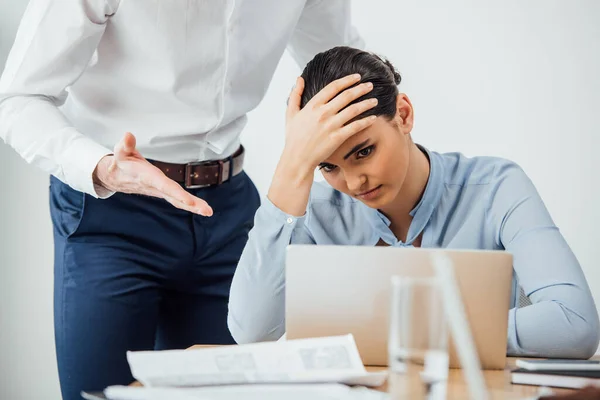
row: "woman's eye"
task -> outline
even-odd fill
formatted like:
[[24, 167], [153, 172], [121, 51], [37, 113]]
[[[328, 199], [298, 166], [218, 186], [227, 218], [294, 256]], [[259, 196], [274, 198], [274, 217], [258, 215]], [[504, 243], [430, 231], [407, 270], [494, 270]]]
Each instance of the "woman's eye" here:
[[334, 170], [336, 167], [336, 166], [329, 164], [323, 164], [319, 166], [319, 170], [322, 170], [326, 172], [330, 172]]
[[363, 158], [368, 156], [372, 153], [373, 149], [373, 146], [369, 146], [361, 150], [356, 153], [358, 158]]

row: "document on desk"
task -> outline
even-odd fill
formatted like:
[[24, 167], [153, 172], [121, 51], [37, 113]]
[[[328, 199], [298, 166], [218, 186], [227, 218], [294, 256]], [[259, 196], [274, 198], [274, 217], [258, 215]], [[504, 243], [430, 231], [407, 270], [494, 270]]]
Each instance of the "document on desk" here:
[[214, 385], [288, 383], [342, 383], [350, 385], [379, 386], [385, 382], [388, 372], [368, 373], [364, 367], [352, 335], [291, 340], [185, 350], [128, 352], [127, 357], [133, 377], [147, 387], [194, 387]]
[[285, 384], [277, 385], [273, 384], [267, 385], [259, 384], [257, 385], [241, 385], [195, 388], [154, 388], [119, 386], [108, 387], [105, 391], [106, 398], [113, 400], [236, 400], [242, 399], [247, 400], [360, 400], [389, 400], [389, 394], [361, 387], [350, 387], [340, 384]]

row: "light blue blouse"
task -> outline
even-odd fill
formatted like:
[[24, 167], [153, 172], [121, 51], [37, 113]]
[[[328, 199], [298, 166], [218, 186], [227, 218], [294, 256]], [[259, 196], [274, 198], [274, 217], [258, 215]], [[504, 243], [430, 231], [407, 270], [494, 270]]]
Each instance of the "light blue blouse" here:
[[[237, 343], [276, 340], [285, 333], [284, 274], [285, 250], [288, 244], [329, 244], [374, 246], [380, 239], [393, 246], [412, 246], [413, 241], [423, 232], [421, 247], [428, 248], [482, 249], [505, 250], [514, 254], [513, 290], [508, 328], [508, 355], [586, 358], [594, 354], [600, 339], [598, 314], [590, 291], [578, 261], [554, 223], [533, 184], [518, 165], [505, 159], [486, 157], [468, 158], [459, 153], [440, 154], [420, 147], [430, 158], [430, 176], [422, 199], [411, 212], [413, 218], [405, 243], [398, 240], [389, 228], [390, 221], [381, 213], [323, 183], [313, 184], [306, 214], [299, 218], [287, 215], [265, 198], [258, 212], [232, 283], [229, 304], [228, 326]], [[518, 309], [519, 284], [533, 303], [529, 306]]]

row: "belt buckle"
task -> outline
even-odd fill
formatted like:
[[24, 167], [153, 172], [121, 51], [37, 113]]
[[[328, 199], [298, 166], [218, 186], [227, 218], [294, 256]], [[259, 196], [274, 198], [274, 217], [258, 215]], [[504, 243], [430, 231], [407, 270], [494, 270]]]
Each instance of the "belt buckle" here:
[[[184, 187], [187, 189], [199, 189], [221, 184], [223, 181], [223, 160], [215, 160], [213, 161], [206, 161], [190, 162], [185, 165], [185, 178]], [[192, 167], [199, 166], [209, 166], [212, 165], [219, 165], [218, 174], [218, 180], [216, 184], [192, 184], [192, 180], [198, 177], [196, 172], [192, 173]]]

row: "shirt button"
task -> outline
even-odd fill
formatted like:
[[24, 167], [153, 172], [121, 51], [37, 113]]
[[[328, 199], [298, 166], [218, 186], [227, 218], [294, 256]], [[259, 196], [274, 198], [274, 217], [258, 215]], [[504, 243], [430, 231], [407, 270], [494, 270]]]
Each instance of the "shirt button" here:
[[286, 221], [289, 225], [290, 224], [293, 223], [293, 219], [294, 218], [288, 217]]

